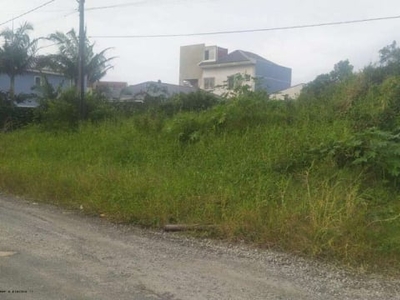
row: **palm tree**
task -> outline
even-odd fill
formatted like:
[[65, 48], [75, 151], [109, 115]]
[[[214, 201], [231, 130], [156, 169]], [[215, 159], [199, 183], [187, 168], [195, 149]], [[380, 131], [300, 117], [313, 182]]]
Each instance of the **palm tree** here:
[[35, 66], [36, 61], [37, 39], [30, 39], [29, 32], [33, 30], [33, 26], [29, 23], [24, 23], [15, 31], [8, 28], [0, 32], [0, 36], [4, 38], [4, 43], [0, 50], [0, 73], [4, 73], [8, 75], [10, 79], [10, 87], [9, 91], [11, 99], [14, 99], [15, 91], [15, 76], [22, 74], [27, 70]]
[[[47, 57], [45, 64], [55, 71], [63, 74], [74, 82], [75, 87], [78, 83], [79, 50], [79, 38], [74, 29], [73, 29], [66, 34], [59, 32], [54, 33], [49, 36], [48, 39], [54, 42], [58, 45], [58, 53]], [[94, 53], [94, 43], [91, 43], [86, 37], [85, 46], [85, 53], [84, 74], [87, 79], [87, 83], [91, 85], [106, 75], [107, 71], [113, 67], [108, 63], [115, 57], [108, 58], [104, 55], [110, 48], [105, 49], [99, 53]]]

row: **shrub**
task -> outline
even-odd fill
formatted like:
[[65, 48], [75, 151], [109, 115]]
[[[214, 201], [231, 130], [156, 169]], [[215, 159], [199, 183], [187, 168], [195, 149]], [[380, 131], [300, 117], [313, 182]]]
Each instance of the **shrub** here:
[[397, 177], [400, 175], [400, 133], [395, 134], [372, 128], [358, 133], [343, 141], [333, 141], [326, 145], [321, 145], [320, 147], [310, 150], [309, 154], [313, 154], [315, 159], [323, 159], [327, 157], [332, 157], [339, 167], [362, 166], [366, 170], [372, 173], [379, 178], [384, 178], [388, 176]]
[[210, 93], [199, 90], [193, 93], [185, 94], [181, 93], [173, 96], [159, 105], [159, 109], [167, 115], [171, 116], [179, 112], [192, 112], [190, 111], [198, 112], [207, 110], [211, 108], [217, 104], [220, 100], [214, 95]]
[[37, 119], [44, 129], [52, 131], [67, 130], [72, 130], [77, 129], [80, 121], [98, 122], [113, 117], [115, 112], [112, 106], [108, 103], [106, 99], [99, 95], [95, 94], [87, 94], [82, 108], [83, 112], [82, 118], [80, 115], [80, 100], [77, 96], [75, 90], [72, 89], [62, 93], [57, 99], [44, 99], [40, 101], [40, 105], [37, 111]]
[[[0, 92], [0, 131], [5, 131], [3, 132], [14, 130], [20, 128], [29, 124], [34, 121], [34, 116], [33, 109], [29, 108], [17, 107], [14, 102], [10, 99], [9, 94], [4, 92]], [[21, 101], [25, 99], [27, 95], [16, 95], [16, 100]]]

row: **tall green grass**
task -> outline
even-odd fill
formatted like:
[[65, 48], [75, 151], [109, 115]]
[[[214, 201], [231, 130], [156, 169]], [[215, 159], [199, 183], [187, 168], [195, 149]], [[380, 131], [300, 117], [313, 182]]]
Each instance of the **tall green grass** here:
[[83, 124], [73, 132], [47, 132], [36, 126], [0, 136], [0, 190], [76, 209], [82, 206], [87, 214], [103, 214], [112, 221], [130, 223], [157, 228], [168, 223], [181, 223], [215, 225], [210, 235], [234, 241], [241, 240], [261, 246], [281, 249], [302, 255], [332, 259], [356, 266], [377, 266], [400, 265], [400, 225], [395, 216], [400, 212], [399, 198], [393, 188], [387, 188], [384, 181], [371, 180], [371, 175], [361, 166], [339, 167], [333, 157], [327, 156], [322, 159], [310, 159], [309, 150], [332, 141], [348, 139], [352, 134], [352, 122], [345, 118], [332, 118], [320, 110], [321, 106], [306, 106], [302, 103], [282, 102], [248, 99], [244, 97], [202, 112], [183, 112], [169, 118], [154, 112], [116, 121], [107, 121], [96, 124]]

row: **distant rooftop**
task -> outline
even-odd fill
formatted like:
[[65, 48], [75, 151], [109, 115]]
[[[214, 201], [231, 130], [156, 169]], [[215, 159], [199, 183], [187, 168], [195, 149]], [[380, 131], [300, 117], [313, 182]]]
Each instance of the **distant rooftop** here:
[[143, 82], [135, 85], [131, 85], [126, 88], [123, 93], [123, 96], [131, 95], [134, 98], [136, 98], [135, 95], [142, 95], [146, 94], [152, 96], [164, 96], [168, 97], [177, 94], [182, 93], [187, 94], [193, 92], [197, 92], [198, 88], [187, 86], [183, 86], [174, 84], [164, 83], [160, 81], [146, 81], [148, 82]]
[[241, 63], [241, 62], [245, 63], [247, 62], [250, 64], [256, 64], [257, 61], [262, 61], [270, 64], [277, 65], [271, 61], [268, 60], [258, 55], [251, 52], [240, 50], [236, 50], [220, 58], [216, 61], [210, 62], [204, 62], [200, 63], [200, 66], [209, 66], [221, 64], [237, 63]]

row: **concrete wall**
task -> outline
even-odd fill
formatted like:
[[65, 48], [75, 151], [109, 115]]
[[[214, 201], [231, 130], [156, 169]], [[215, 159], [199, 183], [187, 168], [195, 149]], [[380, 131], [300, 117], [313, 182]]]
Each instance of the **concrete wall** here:
[[297, 99], [301, 92], [305, 84], [299, 84], [295, 86], [289, 88], [270, 95], [270, 98], [276, 100], [285, 100], [286, 98], [291, 99]]
[[[238, 64], [240, 65], [235, 65], [215, 68], [209, 67], [203, 69], [203, 78], [201, 82], [200, 87], [204, 89], [204, 78], [215, 78], [215, 86], [225, 85], [228, 77], [239, 73], [243, 74], [247, 74], [254, 78], [255, 74], [255, 65], [247, 64], [249, 65], [242, 65]], [[220, 95], [227, 92], [227, 90], [223, 88], [215, 88], [213, 93]], [[253, 81], [245, 83], [251, 86], [254, 91], [255, 86]]]
[[291, 81], [292, 73], [291, 69], [274, 64], [263, 61], [258, 61], [256, 67], [257, 86], [256, 89], [265, 89], [268, 93], [272, 93], [289, 88], [291, 85]]
[[[206, 46], [204, 50], [204, 52], [208, 51], [209, 55], [208, 59], [206, 59], [205, 53], [204, 53], [202, 61], [207, 62], [215, 62], [217, 61], [228, 54], [228, 49], [223, 48], [216, 46]], [[201, 62], [200, 60], [199, 64]]]
[[180, 49], [180, 68], [179, 85], [184, 85], [184, 80], [196, 80], [200, 81], [202, 74], [202, 70], [199, 66], [199, 63], [204, 60], [205, 44], [199, 44], [197, 45], [182, 46]]

